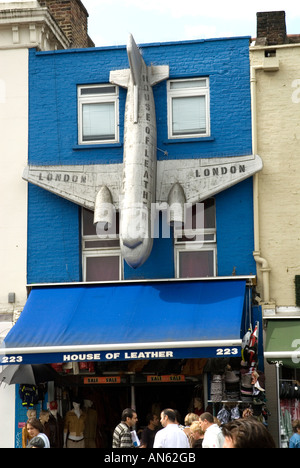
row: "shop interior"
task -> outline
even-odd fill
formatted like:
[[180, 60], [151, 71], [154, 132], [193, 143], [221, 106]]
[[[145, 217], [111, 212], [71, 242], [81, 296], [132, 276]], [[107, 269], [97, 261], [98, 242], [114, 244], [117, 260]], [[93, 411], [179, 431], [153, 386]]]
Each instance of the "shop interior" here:
[[[179, 424], [184, 424], [185, 416], [189, 413], [201, 414], [205, 411], [211, 412], [218, 420], [219, 425], [233, 419], [241, 416], [246, 409], [267, 424], [268, 411], [266, 407], [264, 392], [264, 376], [262, 372], [250, 367], [239, 358], [219, 358], [217, 359], [199, 359], [144, 361], [101, 363], [92, 362], [88, 363], [55, 364], [49, 365], [57, 377], [53, 380], [36, 385], [36, 396], [32, 395], [29, 399], [21, 391], [24, 386], [20, 385], [19, 397], [20, 403], [26, 412], [26, 417], [35, 416], [40, 419], [50, 440], [52, 448], [61, 448], [64, 444], [64, 430], [68, 413], [74, 411], [74, 401], [80, 406], [80, 411], [85, 414], [85, 448], [111, 448], [114, 428], [120, 423], [122, 410], [131, 407], [136, 409], [138, 417], [136, 431], [139, 436], [147, 424], [147, 414], [154, 413], [160, 418], [161, 411], [165, 408], [177, 409]], [[22, 446], [26, 446], [28, 439], [25, 422], [18, 421], [22, 432]]]
[[281, 365], [279, 375], [279, 387], [280, 409], [280, 426], [281, 448], [288, 448], [290, 439], [294, 433], [292, 421], [300, 420], [300, 368], [293, 368], [282, 366]]

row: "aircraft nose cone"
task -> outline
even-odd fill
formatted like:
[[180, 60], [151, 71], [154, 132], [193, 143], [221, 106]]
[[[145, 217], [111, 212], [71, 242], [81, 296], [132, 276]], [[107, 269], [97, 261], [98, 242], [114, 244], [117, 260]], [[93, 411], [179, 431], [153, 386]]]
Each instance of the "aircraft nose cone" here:
[[131, 268], [136, 269], [145, 263], [148, 258], [152, 248], [153, 243], [153, 239], [146, 239], [141, 240], [137, 246], [129, 247], [123, 243], [123, 241], [120, 242], [122, 257]]

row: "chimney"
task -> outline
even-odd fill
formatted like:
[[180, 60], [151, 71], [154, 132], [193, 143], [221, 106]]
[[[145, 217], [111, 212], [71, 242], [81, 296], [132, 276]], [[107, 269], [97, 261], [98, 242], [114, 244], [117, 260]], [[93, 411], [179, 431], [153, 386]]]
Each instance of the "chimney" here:
[[267, 46], [284, 44], [288, 42], [287, 37], [286, 30], [285, 11], [273, 11], [269, 12], [257, 12], [257, 32], [256, 45], [265, 45]]
[[50, 13], [64, 33], [68, 39], [72, 48], [79, 48], [94, 47], [94, 43], [90, 38], [88, 34], [88, 13], [81, 0], [39, 0], [40, 6], [48, 8]]

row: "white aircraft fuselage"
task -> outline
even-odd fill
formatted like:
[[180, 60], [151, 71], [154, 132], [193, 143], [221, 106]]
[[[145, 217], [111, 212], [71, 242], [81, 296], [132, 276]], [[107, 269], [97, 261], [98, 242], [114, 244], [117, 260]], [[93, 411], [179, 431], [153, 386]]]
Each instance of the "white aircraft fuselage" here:
[[121, 86], [127, 87], [127, 94], [124, 124], [124, 142], [123, 169], [120, 204], [120, 243], [122, 256], [131, 267], [136, 268], [143, 264], [151, 252], [153, 241], [151, 233], [151, 205], [156, 201], [157, 147], [157, 133], [155, 107], [152, 86], [163, 79], [167, 78], [169, 74], [169, 67], [147, 67], [138, 48], [130, 34], [127, 50], [130, 66], [128, 75], [125, 70], [111, 72], [110, 81]]

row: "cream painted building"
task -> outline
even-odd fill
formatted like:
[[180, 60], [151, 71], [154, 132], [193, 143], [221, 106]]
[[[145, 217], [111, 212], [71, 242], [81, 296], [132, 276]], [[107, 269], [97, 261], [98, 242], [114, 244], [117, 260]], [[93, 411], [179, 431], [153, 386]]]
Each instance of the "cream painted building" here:
[[[0, 345], [7, 332], [19, 316], [27, 300], [26, 282], [27, 240], [27, 185], [22, 179], [23, 170], [27, 163], [28, 149], [28, 47], [37, 47], [41, 49], [66, 48], [68, 42], [49, 14], [46, 8], [40, 8], [37, 2], [20, 2], [14, 3], [10, 2], [0, 3], [0, 154], [1, 160], [0, 183], [0, 217], [1, 221], [0, 232]], [[0, 390], [0, 415], [3, 422], [0, 432], [0, 448], [14, 447], [15, 425], [15, 386], [1, 385]], [[59, 40], [54, 39], [58, 33]]]
[[250, 49], [253, 132], [253, 149], [262, 158], [264, 166], [262, 171], [256, 175], [254, 180], [255, 232], [255, 256], [257, 260], [258, 288], [262, 304], [265, 341], [264, 345], [265, 357], [277, 363], [269, 366], [266, 360], [265, 370], [267, 381], [266, 389], [269, 408], [272, 414], [270, 424], [274, 437], [280, 440], [279, 427], [279, 383], [285, 356], [291, 358], [294, 349], [299, 349], [300, 337], [298, 343], [291, 333], [300, 322], [300, 307], [296, 305], [295, 278], [300, 273], [300, 117], [300, 37], [286, 35], [285, 12], [257, 13], [257, 37]]
[[[0, 1], [0, 156], [1, 160], [0, 183], [0, 285], [0, 346], [8, 331], [18, 318], [27, 300], [27, 277], [27, 183], [21, 179], [28, 160], [28, 49], [49, 50], [64, 49], [72, 47], [71, 36], [67, 37], [45, 5], [41, 7], [38, 1], [20, 0], [16, 2], [8, 0]], [[0, 448], [14, 447], [15, 427], [15, 386], [0, 385], [0, 415], [2, 423], [0, 431]], [[88, 14], [80, 0], [71, 0], [70, 2], [80, 9], [86, 22]], [[82, 29], [82, 48], [88, 43], [87, 30]], [[80, 46], [80, 37], [73, 41]], [[68, 30], [72, 30], [72, 25]]]
[[27, 299], [26, 287], [27, 223], [27, 186], [22, 179], [23, 168], [27, 165], [28, 137], [28, 48], [33, 47], [43, 50], [52, 50], [58, 48], [66, 48], [70, 44], [49, 13], [47, 8], [41, 8], [37, 1], [30, 2], [20, 1], [0, 3], [0, 147], [1, 161], [0, 184], [1, 195], [0, 214], [1, 218], [0, 239], [0, 255], [1, 263], [0, 278], [1, 282], [0, 295], [0, 321], [15, 322]]
[[[295, 275], [300, 275], [300, 188], [299, 184], [300, 164], [299, 152], [300, 134], [300, 123], [299, 119], [300, 103], [300, 43], [279, 46], [275, 48], [257, 46], [250, 49], [252, 75], [256, 82], [256, 105], [257, 151], [263, 160], [264, 168], [258, 175], [259, 189], [258, 193], [260, 250], [262, 256], [266, 258], [270, 271], [270, 277], [268, 298], [276, 304], [276, 312], [300, 312], [300, 308], [296, 308], [295, 297]], [[261, 286], [262, 298], [267, 293]], [[258, 276], [262, 284], [262, 273]], [[273, 54], [269, 57], [265, 57], [269, 53]]]

